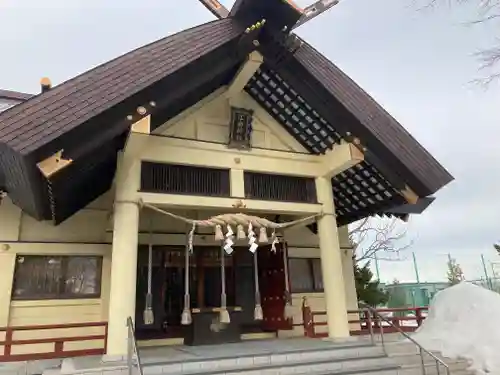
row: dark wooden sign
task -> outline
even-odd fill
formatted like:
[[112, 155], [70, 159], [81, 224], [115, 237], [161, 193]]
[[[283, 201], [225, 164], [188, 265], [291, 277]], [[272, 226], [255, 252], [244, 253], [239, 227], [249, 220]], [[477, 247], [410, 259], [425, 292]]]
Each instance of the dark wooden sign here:
[[232, 148], [243, 149], [250, 149], [251, 147], [252, 121], [253, 123], [253, 112], [254, 111], [242, 108], [231, 107], [231, 117], [229, 129], [230, 129], [228, 147]]

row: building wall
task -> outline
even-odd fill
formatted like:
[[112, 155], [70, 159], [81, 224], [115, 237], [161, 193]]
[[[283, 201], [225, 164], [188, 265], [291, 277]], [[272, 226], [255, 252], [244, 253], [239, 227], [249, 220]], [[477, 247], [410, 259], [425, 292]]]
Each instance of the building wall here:
[[163, 125], [163, 135], [223, 144], [227, 144], [229, 136], [230, 109], [231, 105], [253, 110], [254, 114], [253, 118], [252, 147], [273, 150], [308, 153], [306, 149], [294, 138], [245, 92], [240, 93], [236, 98], [227, 99], [222, 90], [206, 98], [201, 105], [194, 107]]
[[[112, 223], [112, 193], [108, 192], [59, 226], [53, 226], [47, 222], [39, 222], [24, 214], [6, 198], [0, 206], [0, 289], [9, 291], [0, 295], [0, 327], [45, 324], [107, 321], [111, 257]], [[33, 254], [46, 255], [63, 254], [84, 255], [89, 254], [103, 256], [101, 298], [82, 300], [10, 301], [16, 254]], [[227, 143], [230, 108], [229, 101], [223, 96], [216, 96], [206, 102], [164, 126], [164, 135], [221, 143]], [[292, 152], [305, 152], [302, 146], [292, 137], [246, 94], [241, 94], [233, 104], [253, 109], [255, 113], [253, 140], [254, 147]], [[139, 242], [146, 245], [150, 240], [153, 244], [184, 245], [187, 231], [186, 224], [161, 214], [144, 209], [141, 213]], [[318, 238], [309, 229], [302, 227], [286, 230], [284, 235], [289, 247], [289, 256], [294, 257], [319, 258]], [[357, 307], [350, 257], [347, 229], [343, 229], [340, 233], [343, 254], [348, 307], [353, 309]], [[305, 295], [315, 310], [325, 310], [323, 293], [293, 294], [293, 304], [295, 309], [294, 324], [302, 324], [301, 310], [302, 299]], [[209, 229], [206, 234], [201, 233], [195, 237], [195, 245], [216, 245], [213, 234]], [[181, 215], [193, 218], [206, 218], [222, 212], [176, 211]], [[64, 334], [80, 335], [78, 328]], [[302, 335], [303, 331], [297, 326], [293, 334]], [[37, 337], [48, 333], [36, 332], [30, 334]]]
[[[0, 288], [8, 292], [0, 294], [0, 327], [11, 326], [44, 325], [107, 321], [107, 303], [109, 292], [109, 278], [111, 259], [111, 245], [104, 242], [105, 232], [105, 223], [107, 212], [98, 201], [94, 203], [57, 228], [46, 222], [38, 222], [22, 212], [10, 202], [8, 198], [3, 200], [0, 206], [0, 273]], [[17, 254], [28, 255], [34, 254], [39, 255], [97, 255], [103, 257], [102, 269], [101, 298], [91, 299], [19, 301], [11, 301], [15, 263]], [[104, 333], [104, 327], [15, 332], [13, 339], [26, 339], [52, 337], [100, 335]], [[37, 352], [52, 351], [54, 344], [45, 344], [14, 346], [11, 354], [20, 354]], [[63, 349], [70, 350], [91, 349], [104, 346], [102, 340], [67, 343]]]
[[[230, 105], [253, 110], [254, 116], [252, 138], [252, 147], [300, 153], [308, 152], [295, 139], [246, 93], [242, 92], [235, 98], [229, 99], [223, 95], [214, 95], [206, 100], [203, 106], [192, 109], [185, 114], [164, 125], [163, 135], [217, 143], [226, 144], [229, 132], [228, 127], [230, 120]], [[307, 227], [290, 228], [284, 234], [289, 247], [289, 257], [320, 258], [318, 239]], [[352, 252], [348, 237], [347, 226], [339, 231], [339, 237], [341, 244], [345, 287], [348, 310], [354, 310], [358, 308], [354, 281], [353, 268], [351, 256]], [[301, 308], [303, 299], [305, 296], [313, 310], [324, 311], [326, 307], [323, 292], [319, 293], [292, 293], [294, 312], [293, 319], [295, 327], [293, 332], [283, 332], [283, 335], [303, 335], [303, 329], [298, 325], [302, 324], [302, 315]], [[349, 314], [349, 320], [357, 320], [357, 314]], [[326, 331], [326, 326], [318, 327], [318, 332]], [[319, 317], [319, 321], [326, 319], [326, 317]], [[356, 330], [357, 325], [351, 327]]]

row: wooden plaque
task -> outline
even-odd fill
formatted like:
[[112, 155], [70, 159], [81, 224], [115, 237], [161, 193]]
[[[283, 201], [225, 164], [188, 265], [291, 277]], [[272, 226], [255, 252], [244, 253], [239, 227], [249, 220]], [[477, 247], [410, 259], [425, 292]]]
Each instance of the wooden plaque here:
[[251, 147], [252, 121], [253, 123], [253, 112], [254, 111], [242, 108], [231, 107], [231, 117], [229, 129], [230, 129], [228, 147], [232, 148], [243, 149], [250, 149]]

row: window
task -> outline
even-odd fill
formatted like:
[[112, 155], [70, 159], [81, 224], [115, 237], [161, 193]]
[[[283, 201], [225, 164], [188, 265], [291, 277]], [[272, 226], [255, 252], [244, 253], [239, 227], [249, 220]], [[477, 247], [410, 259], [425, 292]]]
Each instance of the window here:
[[292, 293], [323, 292], [323, 284], [320, 259], [316, 258], [289, 258], [289, 267], [291, 290]]
[[92, 298], [99, 298], [101, 290], [102, 257], [94, 256], [26, 256], [21, 255], [17, 257], [16, 262], [12, 300], [21, 300], [60, 299]]

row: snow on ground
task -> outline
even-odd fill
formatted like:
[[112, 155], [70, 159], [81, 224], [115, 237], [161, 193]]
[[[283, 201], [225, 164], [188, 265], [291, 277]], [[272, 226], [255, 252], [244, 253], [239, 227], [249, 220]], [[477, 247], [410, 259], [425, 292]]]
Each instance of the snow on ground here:
[[480, 374], [489, 373], [493, 375], [500, 375], [500, 325], [496, 324], [495, 318], [500, 312], [500, 294], [491, 291], [467, 282], [463, 282], [437, 293], [429, 307], [428, 317], [412, 337], [426, 349], [441, 352], [444, 357], [467, 359], [471, 365], [470, 369]]

